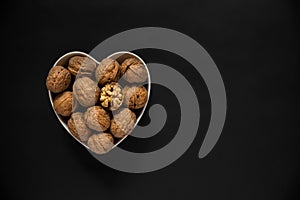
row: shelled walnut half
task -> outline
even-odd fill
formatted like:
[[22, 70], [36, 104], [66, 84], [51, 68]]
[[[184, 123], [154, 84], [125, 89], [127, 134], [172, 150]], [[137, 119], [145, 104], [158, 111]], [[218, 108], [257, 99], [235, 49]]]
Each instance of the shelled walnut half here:
[[104, 108], [108, 108], [110, 110], [115, 110], [119, 108], [122, 105], [123, 101], [123, 97], [122, 90], [121, 86], [117, 83], [115, 82], [114, 82], [106, 84], [104, 87], [101, 88], [100, 99], [101, 104]]

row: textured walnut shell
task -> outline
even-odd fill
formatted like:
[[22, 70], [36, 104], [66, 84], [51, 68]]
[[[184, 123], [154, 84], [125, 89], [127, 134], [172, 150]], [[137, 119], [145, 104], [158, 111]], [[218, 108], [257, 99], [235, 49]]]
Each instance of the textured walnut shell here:
[[89, 137], [88, 142], [87, 140], [87, 144], [89, 148], [89, 149], [95, 153], [100, 154], [106, 153], [111, 150], [114, 144], [114, 140], [111, 134], [107, 133], [98, 133], [100, 134], [95, 134]]
[[88, 127], [92, 129], [100, 132], [100, 131], [102, 132], [108, 129], [110, 125], [110, 117], [108, 112], [101, 107], [99, 106], [94, 106], [89, 108], [88, 108], [84, 115], [84, 119]]
[[121, 86], [117, 83], [116, 82], [112, 82], [105, 85], [105, 86], [101, 88], [100, 99], [101, 105], [104, 107], [109, 109], [110, 110], [115, 110], [119, 108], [122, 105], [123, 101], [123, 97], [122, 90]]
[[67, 123], [69, 129], [72, 134], [79, 140], [83, 142], [87, 141], [89, 137], [91, 134], [91, 132], [86, 125], [83, 118], [83, 113], [77, 112], [75, 113], [73, 113]]
[[147, 89], [143, 86], [133, 86], [131, 87], [125, 87], [123, 91], [125, 105], [132, 109], [138, 109], [144, 107], [147, 101], [148, 95]]
[[85, 56], [75, 56], [71, 58], [70, 59], [68, 64], [68, 68], [71, 73], [75, 76], [77, 76], [79, 72], [79, 74], [85, 76], [90, 76], [96, 68], [96, 63], [91, 59]]
[[99, 64], [96, 70], [96, 80], [100, 83], [98, 84], [103, 85], [110, 82], [115, 81], [119, 78], [119, 70], [120, 66], [118, 62], [115, 60], [108, 58], [104, 58]]
[[134, 112], [127, 108], [124, 108], [114, 115], [114, 117], [112, 121], [111, 120], [111, 125], [110, 130], [113, 135], [117, 138], [121, 138], [130, 133], [134, 127], [136, 120], [136, 116]]
[[77, 78], [73, 85], [73, 90], [74, 96], [81, 105], [86, 107], [90, 106], [95, 105], [99, 98], [100, 90], [96, 82], [87, 77]]
[[135, 58], [129, 58], [125, 60], [124, 60], [121, 66], [121, 74], [123, 75], [122, 79], [123, 78], [130, 83], [141, 83], [147, 80], [147, 72], [145, 67], [141, 61]]
[[63, 116], [70, 116], [72, 111], [72, 92], [68, 91], [66, 91], [62, 93], [57, 95], [53, 101], [54, 110], [60, 115]]
[[69, 71], [65, 68], [61, 66], [56, 66], [52, 68], [51, 68], [49, 72], [47, 77], [46, 82], [47, 89], [54, 93], [59, 93], [67, 89], [70, 84], [71, 80], [71, 75]]

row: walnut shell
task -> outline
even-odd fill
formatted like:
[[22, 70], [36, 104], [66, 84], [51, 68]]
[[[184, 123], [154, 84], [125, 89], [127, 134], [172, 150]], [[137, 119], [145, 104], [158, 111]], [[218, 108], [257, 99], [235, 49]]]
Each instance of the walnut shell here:
[[95, 105], [99, 98], [100, 90], [96, 82], [87, 77], [77, 78], [73, 85], [73, 90], [74, 96], [81, 105], [87, 107], [94, 105]]
[[72, 111], [72, 92], [68, 91], [66, 91], [62, 93], [57, 95], [54, 99], [53, 102], [54, 109], [59, 115], [64, 116], [70, 116]]
[[117, 83], [116, 82], [112, 82], [105, 85], [105, 86], [101, 88], [100, 101], [102, 106], [109, 109], [110, 110], [115, 110], [119, 108], [122, 105], [123, 101], [123, 97], [122, 90], [121, 86]]
[[113, 135], [117, 138], [121, 138], [130, 133], [134, 127], [136, 120], [136, 116], [134, 112], [127, 108], [121, 109], [118, 113], [114, 114], [114, 118], [112, 119], [111, 124], [110, 130]]
[[113, 81], [117, 81], [119, 72], [120, 65], [119, 64], [117, 61], [109, 58], [104, 58], [99, 64], [97, 68], [95, 73], [96, 77], [96, 80], [100, 83], [98, 84], [103, 85], [105, 84]]
[[129, 58], [125, 60], [124, 60], [120, 68], [121, 68], [121, 74], [122, 74], [124, 79], [130, 83], [141, 83], [147, 80], [148, 74], [147, 76], [147, 71], [145, 67], [142, 62], [138, 59], [134, 58]]
[[108, 112], [101, 107], [99, 106], [95, 106], [88, 108], [84, 115], [84, 119], [88, 127], [94, 130], [99, 131], [104, 131], [108, 129], [110, 125], [110, 117]]
[[65, 68], [62, 66], [56, 66], [52, 68], [51, 68], [49, 72], [47, 77], [46, 82], [47, 89], [54, 93], [59, 93], [67, 89], [70, 84], [71, 80], [71, 75], [69, 71]]
[[89, 137], [88, 142], [87, 140], [87, 144], [89, 148], [89, 149], [95, 153], [100, 154], [106, 153], [111, 150], [114, 144], [114, 140], [111, 134], [107, 133], [98, 133], [100, 134], [95, 134]]
[[68, 66], [69, 71], [75, 76], [76, 76], [79, 74], [85, 76], [89, 76], [93, 73], [96, 68], [96, 64], [91, 58], [84, 56], [72, 56], [74, 57], [70, 58]]
[[123, 91], [125, 105], [132, 109], [138, 109], [144, 107], [147, 101], [148, 95], [147, 89], [143, 86], [133, 86], [131, 87], [125, 87]]
[[69, 129], [72, 134], [79, 140], [83, 142], [87, 141], [90, 135], [91, 135], [91, 131], [86, 125], [83, 118], [83, 113], [77, 112], [75, 113], [73, 113], [67, 123]]

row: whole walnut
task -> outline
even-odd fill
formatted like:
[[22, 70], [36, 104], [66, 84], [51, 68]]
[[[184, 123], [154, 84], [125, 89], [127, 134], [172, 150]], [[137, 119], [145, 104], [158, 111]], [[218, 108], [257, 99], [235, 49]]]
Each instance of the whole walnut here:
[[81, 105], [86, 107], [90, 106], [95, 105], [99, 98], [100, 90], [96, 82], [87, 77], [84, 77], [76, 79], [73, 85], [73, 90], [74, 96]]
[[47, 89], [54, 93], [59, 93], [67, 89], [70, 84], [71, 80], [71, 75], [69, 71], [65, 68], [62, 66], [53, 66], [55, 67], [51, 68], [49, 72], [47, 77], [46, 82]]
[[103, 85], [110, 82], [115, 81], [119, 78], [119, 70], [120, 66], [118, 62], [115, 60], [108, 58], [104, 58], [99, 64], [96, 70], [96, 80], [100, 83], [98, 84]]
[[91, 58], [84, 56], [74, 56], [69, 60], [68, 67], [69, 71], [75, 76], [79, 75], [78, 74], [78, 73], [83, 76], [89, 76], [93, 73], [96, 68], [96, 64]]
[[111, 122], [110, 132], [117, 138], [121, 138], [130, 133], [134, 127], [136, 120], [136, 116], [134, 112], [127, 108], [121, 109], [118, 113], [114, 114], [114, 116]]
[[64, 116], [70, 116], [72, 111], [72, 92], [68, 91], [66, 91], [62, 93], [57, 95], [54, 99], [53, 102], [54, 109], [59, 115]]
[[84, 114], [84, 118], [85, 122], [89, 128], [90, 128], [97, 131], [102, 132], [108, 129], [110, 125], [110, 117], [108, 112], [101, 107], [99, 106], [93, 106], [89, 108], [88, 108], [86, 112]]
[[91, 131], [86, 125], [83, 118], [83, 113], [77, 112], [75, 113], [73, 113], [67, 123], [69, 129], [72, 134], [79, 140], [83, 142], [87, 141], [90, 135], [91, 135]]
[[98, 154], [102, 154], [106, 153], [111, 150], [114, 144], [114, 140], [111, 134], [107, 133], [98, 133], [100, 134], [95, 134], [89, 137], [87, 144], [90, 150]]
[[104, 107], [109, 109], [110, 110], [115, 110], [119, 108], [122, 105], [123, 101], [123, 97], [122, 90], [121, 86], [117, 83], [116, 82], [112, 82], [105, 85], [105, 86], [101, 88], [100, 99], [101, 105]]
[[148, 74], [147, 76], [147, 71], [144, 65], [139, 59], [135, 58], [129, 58], [125, 60], [124, 60], [121, 66], [121, 74], [123, 75], [122, 79], [123, 78], [130, 83], [141, 83], [147, 80]]
[[148, 95], [147, 89], [143, 86], [136, 86], [128, 87], [126, 86], [123, 91], [125, 105], [132, 109], [138, 109], [144, 107], [147, 101]]

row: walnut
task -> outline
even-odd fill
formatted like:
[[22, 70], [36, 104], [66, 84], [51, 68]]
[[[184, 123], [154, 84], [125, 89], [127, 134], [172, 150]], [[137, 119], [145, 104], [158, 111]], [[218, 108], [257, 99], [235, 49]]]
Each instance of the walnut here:
[[118, 113], [114, 114], [114, 117], [111, 123], [110, 132], [117, 138], [121, 138], [130, 133], [134, 127], [136, 120], [136, 116], [134, 112], [127, 108], [121, 109]]
[[87, 142], [89, 149], [95, 153], [100, 154], [106, 153], [111, 150], [114, 144], [114, 140], [111, 134], [107, 133], [98, 133], [100, 134], [95, 134], [89, 137], [88, 141]]
[[123, 91], [124, 98], [124, 102], [129, 108], [134, 109], [138, 109], [144, 107], [147, 101], [148, 95], [147, 89], [143, 86], [133, 86], [131, 87], [125, 87]]
[[95, 105], [99, 98], [100, 90], [96, 82], [87, 77], [77, 78], [73, 85], [73, 90], [74, 96], [81, 105], [86, 107], [90, 106]]
[[71, 80], [71, 75], [69, 71], [65, 68], [62, 66], [56, 66], [52, 68], [51, 69], [48, 74], [46, 81], [46, 83], [47, 89], [54, 93], [59, 93], [67, 89], [70, 84]]
[[117, 81], [119, 72], [120, 65], [119, 64], [117, 61], [109, 58], [104, 58], [99, 64], [96, 70], [96, 80], [100, 83], [98, 84], [103, 85], [105, 84], [113, 81]]
[[88, 76], [92, 74], [96, 68], [96, 64], [91, 58], [84, 56], [75, 56], [71, 58], [70, 58], [68, 66], [69, 71], [75, 76], [77, 76], [79, 72], [79, 74], [84, 76], [86, 75]]
[[53, 101], [54, 110], [60, 115], [63, 116], [70, 116], [72, 111], [72, 92], [68, 91], [66, 91], [62, 93], [57, 95]]
[[122, 90], [121, 86], [117, 83], [116, 82], [112, 82], [107, 84], [102, 88], [101, 87], [100, 99], [101, 105], [104, 107], [109, 109], [110, 110], [115, 110], [119, 108], [123, 102], [123, 97]]
[[94, 130], [99, 131], [104, 131], [108, 129], [110, 125], [110, 117], [108, 112], [101, 107], [99, 106], [95, 106], [88, 108], [84, 115], [84, 119], [88, 127]]
[[124, 79], [130, 83], [141, 83], [147, 80], [148, 75], [145, 67], [141, 61], [135, 58], [129, 58], [125, 60], [124, 60], [121, 66], [121, 74], [122, 74]]
[[75, 113], [73, 113], [67, 123], [69, 129], [72, 134], [79, 140], [83, 142], [87, 141], [91, 133], [91, 132], [86, 125], [83, 118], [83, 113], [77, 112]]

